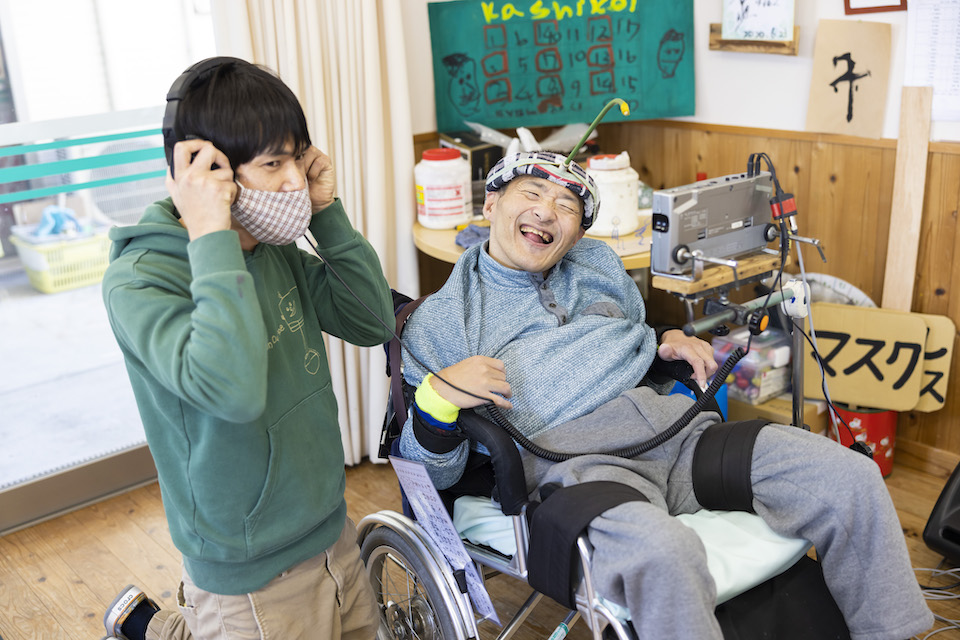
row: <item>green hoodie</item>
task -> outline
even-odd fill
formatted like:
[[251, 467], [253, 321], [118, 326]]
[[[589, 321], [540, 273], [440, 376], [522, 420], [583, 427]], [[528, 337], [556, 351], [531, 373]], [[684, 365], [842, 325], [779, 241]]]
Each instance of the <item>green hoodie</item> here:
[[[227, 230], [204, 235], [191, 243], [168, 198], [149, 206], [138, 225], [112, 229], [111, 263], [103, 279], [103, 294], [111, 326], [122, 351], [158, 475], [171, 536], [183, 556], [186, 571], [201, 589], [230, 596], [255, 591], [286, 569], [327, 549], [338, 538], [345, 521], [345, 474], [336, 400], [332, 388], [322, 331], [362, 346], [380, 345], [391, 336], [318, 260], [292, 245], [280, 247], [259, 243], [252, 252], [242, 252], [237, 232]], [[314, 216], [310, 228], [325, 258], [373, 312], [393, 324], [391, 295], [375, 252], [349, 222], [339, 201]]]

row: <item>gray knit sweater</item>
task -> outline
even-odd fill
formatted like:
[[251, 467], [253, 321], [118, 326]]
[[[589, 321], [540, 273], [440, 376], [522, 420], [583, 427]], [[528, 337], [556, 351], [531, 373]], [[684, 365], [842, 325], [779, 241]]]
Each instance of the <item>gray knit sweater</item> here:
[[[513, 409], [503, 412], [519, 430], [531, 439], [551, 428], [588, 413], [641, 382], [656, 353], [656, 332], [646, 324], [643, 298], [614, 251], [601, 241], [582, 238], [547, 277], [507, 268], [493, 260], [480, 244], [464, 252], [445, 285], [421, 304], [408, 320], [403, 337], [407, 347], [434, 372], [477, 354], [503, 360], [512, 392]], [[460, 478], [468, 451], [465, 443], [448, 454], [437, 455], [418, 445], [409, 417], [399, 444], [403, 457], [424, 462], [437, 488], [448, 487]], [[409, 384], [417, 387], [428, 373], [404, 352], [404, 377]]]

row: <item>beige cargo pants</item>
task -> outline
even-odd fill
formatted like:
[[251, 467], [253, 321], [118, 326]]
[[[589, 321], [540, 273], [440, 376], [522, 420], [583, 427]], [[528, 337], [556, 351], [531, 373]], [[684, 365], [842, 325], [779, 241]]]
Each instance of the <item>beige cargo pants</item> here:
[[180, 611], [164, 610], [157, 613], [148, 626], [145, 640], [321, 640], [342, 638], [346, 640], [371, 640], [375, 637], [379, 617], [372, 592], [360, 560], [355, 524], [348, 518], [338, 541], [324, 553], [301, 563], [281, 574], [260, 590], [246, 595], [226, 596], [211, 593], [196, 587], [185, 571], [178, 598]]

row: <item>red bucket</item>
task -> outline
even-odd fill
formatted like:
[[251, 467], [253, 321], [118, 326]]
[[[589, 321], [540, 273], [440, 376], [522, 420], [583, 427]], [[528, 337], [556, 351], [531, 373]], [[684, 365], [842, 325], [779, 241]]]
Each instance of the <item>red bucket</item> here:
[[[852, 443], [850, 430], [856, 440], [865, 444], [873, 451], [873, 459], [878, 465], [884, 477], [888, 476], [892, 470], [898, 412], [890, 410], [880, 410], [864, 408], [859, 408], [854, 411], [841, 404], [837, 404], [837, 412], [850, 428], [849, 432], [842, 423], [838, 423], [841, 444], [849, 447]], [[835, 437], [831, 430], [831, 438]]]

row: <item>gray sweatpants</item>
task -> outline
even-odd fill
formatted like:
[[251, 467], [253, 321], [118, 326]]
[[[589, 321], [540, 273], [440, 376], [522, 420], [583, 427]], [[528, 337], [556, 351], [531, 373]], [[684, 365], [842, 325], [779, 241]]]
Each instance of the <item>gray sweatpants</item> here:
[[[752, 455], [753, 508], [776, 532], [784, 536], [804, 538], [814, 544], [821, 559], [825, 580], [847, 623], [853, 640], [902, 640], [932, 627], [933, 617], [920, 592], [895, 510], [876, 463], [826, 438], [790, 426], [768, 425], [759, 432]], [[524, 464], [530, 488], [554, 481], [566, 486], [594, 480], [617, 481], [637, 488], [650, 502], [629, 502], [608, 510], [592, 521], [587, 532], [594, 549], [592, 575], [599, 593], [629, 608], [639, 638], [723, 638], [714, 613], [717, 591], [707, 568], [705, 551], [697, 535], [672, 516], [701, 509], [693, 490], [691, 469], [694, 450], [703, 430], [719, 421], [717, 414], [700, 415], [684, 431], [659, 447], [633, 460], [603, 455], [585, 455], [555, 465], [525, 453]], [[692, 402], [683, 396], [660, 396], [645, 387], [627, 392], [588, 415], [555, 428], [538, 438], [537, 444], [554, 451], [610, 450], [634, 444], [666, 429]]]

